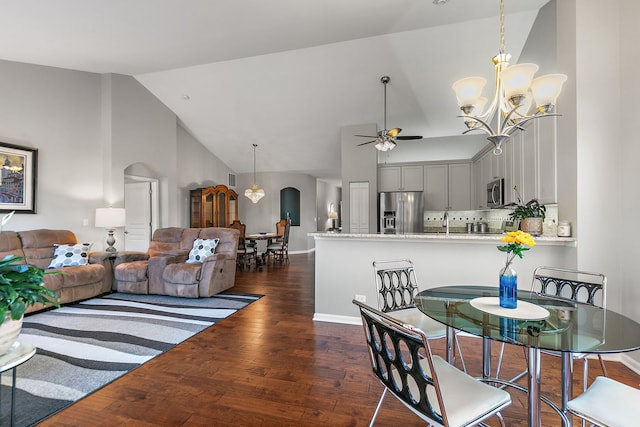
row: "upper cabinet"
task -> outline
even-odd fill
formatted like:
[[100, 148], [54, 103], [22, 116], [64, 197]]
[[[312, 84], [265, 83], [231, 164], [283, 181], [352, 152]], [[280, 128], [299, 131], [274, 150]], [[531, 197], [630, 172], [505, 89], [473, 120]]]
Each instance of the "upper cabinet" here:
[[191, 205], [190, 226], [194, 228], [217, 227], [229, 227], [234, 220], [238, 219], [238, 194], [224, 185], [219, 185], [203, 188], [195, 189], [190, 192]]
[[423, 165], [409, 165], [407, 166], [383, 166], [378, 168], [379, 188], [379, 192], [400, 191], [423, 191]]
[[477, 208], [486, 208], [485, 193], [487, 184], [497, 178], [505, 178], [504, 186], [505, 204], [519, 201], [512, 187], [517, 186], [523, 204], [536, 197], [541, 204], [552, 204], [557, 203], [556, 117], [546, 117], [541, 119], [526, 123], [523, 127], [525, 131], [516, 131], [509, 140], [504, 143], [502, 155], [494, 156], [491, 150], [486, 153], [474, 163], [476, 182], [474, 188]]
[[446, 164], [430, 164], [424, 166], [424, 186], [425, 210], [467, 210], [472, 208], [471, 190], [472, 172], [470, 163], [450, 163]]

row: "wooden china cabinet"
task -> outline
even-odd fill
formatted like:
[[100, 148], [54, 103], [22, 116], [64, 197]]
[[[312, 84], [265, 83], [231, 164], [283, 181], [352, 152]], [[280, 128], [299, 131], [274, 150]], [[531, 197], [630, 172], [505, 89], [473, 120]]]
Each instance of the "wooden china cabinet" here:
[[224, 185], [218, 185], [209, 187], [196, 189], [190, 191], [191, 208], [191, 221], [190, 226], [194, 228], [217, 227], [230, 227], [231, 223], [238, 218], [238, 194], [233, 190]]

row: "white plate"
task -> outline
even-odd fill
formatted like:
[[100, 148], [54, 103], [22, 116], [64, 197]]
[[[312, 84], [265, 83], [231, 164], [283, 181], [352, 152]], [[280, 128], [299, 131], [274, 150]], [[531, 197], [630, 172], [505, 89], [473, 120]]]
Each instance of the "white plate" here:
[[480, 297], [470, 300], [469, 302], [471, 306], [481, 311], [496, 315], [501, 317], [505, 317], [524, 320], [539, 320], [546, 319], [551, 313], [543, 307], [525, 301], [517, 300], [517, 307], [513, 309], [504, 308], [499, 305], [499, 297]]

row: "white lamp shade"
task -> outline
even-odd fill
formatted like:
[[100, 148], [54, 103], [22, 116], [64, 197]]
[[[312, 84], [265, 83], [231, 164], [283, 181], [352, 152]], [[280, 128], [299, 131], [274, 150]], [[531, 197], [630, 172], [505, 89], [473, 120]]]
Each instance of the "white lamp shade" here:
[[387, 138], [383, 138], [385, 139], [380, 140], [375, 144], [375, 148], [380, 151], [386, 152], [395, 148], [396, 144], [393, 140]]
[[486, 97], [478, 97], [473, 107], [473, 108], [468, 115], [478, 117], [482, 116], [483, 111], [488, 101]]
[[563, 74], [548, 74], [534, 79], [531, 84], [531, 89], [537, 106], [551, 105], [555, 105], [564, 83], [567, 79], [567, 76]]
[[110, 229], [121, 227], [124, 227], [126, 223], [126, 212], [124, 208], [97, 208], [95, 216], [95, 226], [103, 228]]
[[331, 219], [337, 219], [338, 217], [338, 216], [337, 212], [329, 212], [328, 214], [328, 218]]
[[467, 77], [459, 80], [453, 83], [452, 88], [455, 91], [459, 106], [462, 107], [471, 105], [475, 105], [478, 100], [481, 96], [483, 88], [486, 84], [486, 79], [479, 77]]
[[524, 63], [510, 66], [506, 68], [501, 72], [500, 77], [507, 98], [510, 98], [514, 96], [526, 95], [533, 79], [534, 74], [539, 70], [538, 65], [531, 63]]

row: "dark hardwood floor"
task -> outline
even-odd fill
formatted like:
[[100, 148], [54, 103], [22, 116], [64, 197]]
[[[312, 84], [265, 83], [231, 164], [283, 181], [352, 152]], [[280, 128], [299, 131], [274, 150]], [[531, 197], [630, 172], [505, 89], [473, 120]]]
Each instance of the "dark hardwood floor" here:
[[[371, 372], [362, 327], [311, 321], [314, 310], [314, 255], [292, 255], [289, 266], [267, 266], [264, 271], [238, 272], [234, 291], [265, 294], [262, 299], [85, 398], [41, 423], [41, 426], [352, 426], [367, 426], [383, 389]], [[382, 426], [422, 426], [426, 424], [391, 396], [387, 396], [375, 425]], [[542, 356], [542, 392], [557, 402], [559, 390], [559, 361], [550, 356]], [[481, 372], [481, 340], [463, 336], [461, 344], [470, 374], [479, 376]], [[512, 391], [513, 405], [504, 413], [507, 426], [526, 426], [526, 397], [522, 392]], [[640, 377], [619, 363], [607, 362], [609, 375], [632, 386], [638, 386]], [[508, 345], [505, 376], [524, 369], [523, 351]], [[543, 422], [545, 426], [559, 426], [559, 418], [543, 404]], [[601, 373], [596, 360], [590, 362], [590, 377]], [[443, 342], [435, 342], [433, 351], [443, 354]], [[582, 378], [581, 364], [576, 364], [576, 380]], [[499, 425], [494, 418], [490, 425]], [[578, 393], [581, 383], [574, 387]]]

